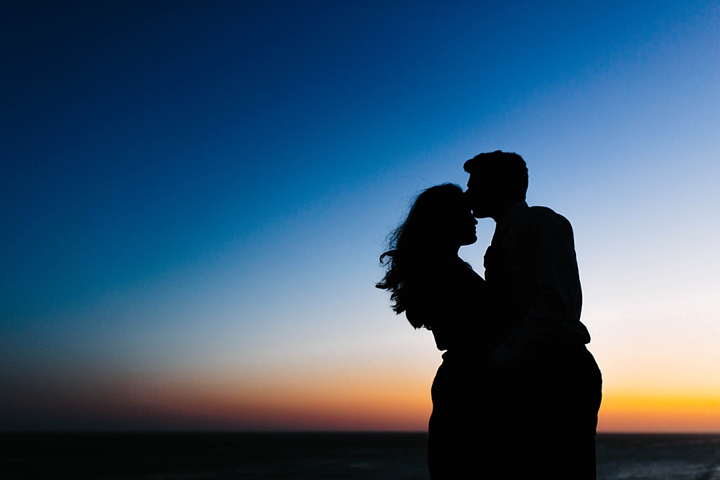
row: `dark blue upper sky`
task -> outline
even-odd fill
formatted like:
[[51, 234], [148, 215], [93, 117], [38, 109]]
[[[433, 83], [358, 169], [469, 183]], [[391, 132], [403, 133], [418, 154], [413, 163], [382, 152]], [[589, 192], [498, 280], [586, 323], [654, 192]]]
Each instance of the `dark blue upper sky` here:
[[682, 18], [697, 9], [671, 2], [589, 4], [563, 1], [550, 7], [537, 2], [337, 2], [5, 2], [2, 7], [1, 149], [5, 164], [2, 185], [3, 211], [3, 270], [10, 273], [3, 288], [13, 298], [42, 303], [103, 288], [191, 260], [241, 234], [261, 216], [312, 197], [331, 183], [381, 170], [388, 158], [412, 145], [432, 143], [484, 122], [548, 85], [585, 75], [616, 56], [633, 55], [628, 46], [642, 43], [667, 17]]

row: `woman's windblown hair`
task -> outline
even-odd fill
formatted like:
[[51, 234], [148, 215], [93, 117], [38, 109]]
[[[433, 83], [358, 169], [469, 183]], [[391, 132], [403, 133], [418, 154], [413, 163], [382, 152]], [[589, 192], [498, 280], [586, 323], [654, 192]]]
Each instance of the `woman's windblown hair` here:
[[[414, 295], [414, 284], [418, 277], [427, 277], [428, 270], [432, 270], [432, 264], [438, 247], [443, 241], [448, 214], [456, 211], [464, 202], [462, 189], [458, 185], [448, 183], [428, 188], [419, 194], [413, 203], [405, 220], [388, 237], [388, 250], [380, 256], [380, 263], [386, 270], [384, 278], [376, 284], [377, 288], [391, 291], [392, 308], [398, 315], [412, 306]], [[407, 318], [415, 328], [428, 327], [424, 324], [418, 324]]]

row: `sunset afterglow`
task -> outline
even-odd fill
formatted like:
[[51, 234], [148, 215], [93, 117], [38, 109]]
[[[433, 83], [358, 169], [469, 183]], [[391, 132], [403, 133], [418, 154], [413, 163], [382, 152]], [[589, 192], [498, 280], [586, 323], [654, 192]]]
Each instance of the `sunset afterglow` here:
[[[571, 2], [549, 8], [538, 2], [217, 2], [11, 2], [1, 9], [0, 94], [0, 430], [426, 430], [431, 407], [430, 387], [441, 358], [429, 331], [417, 330], [391, 311], [388, 294], [373, 287], [383, 274], [378, 262], [387, 238], [420, 190], [446, 181], [466, 186], [463, 162], [480, 152], [502, 149], [522, 154], [529, 166], [528, 204], [549, 206], [572, 221], [583, 290], [583, 321], [593, 337], [589, 347], [603, 372], [600, 432], [719, 432], [720, 424], [720, 12], [719, 2]], [[480, 275], [495, 224], [486, 218], [478, 224], [478, 242], [459, 252]]]

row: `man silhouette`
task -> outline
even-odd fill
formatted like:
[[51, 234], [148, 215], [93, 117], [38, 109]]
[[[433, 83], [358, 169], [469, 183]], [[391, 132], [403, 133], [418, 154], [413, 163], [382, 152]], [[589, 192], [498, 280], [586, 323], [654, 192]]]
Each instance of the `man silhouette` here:
[[486, 281], [491, 294], [493, 323], [488, 330], [496, 346], [492, 352], [489, 410], [486, 433], [492, 440], [492, 454], [487, 456], [501, 469], [503, 478], [544, 478], [576, 480], [595, 478], [595, 434], [601, 395], [601, 375], [594, 359], [585, 346], [591, 337], [580, 319], [582, 297], [571, 224], [563, 217], [546, 207], [528, 207], [525, 200], [528, 183], [527, 166], [520, 155], [499, 151], [482, 153], [463, 164], [470, 176], [466, 193], [475, 218], [494, 218], [496, 225], [494, 236], [484, 258]]

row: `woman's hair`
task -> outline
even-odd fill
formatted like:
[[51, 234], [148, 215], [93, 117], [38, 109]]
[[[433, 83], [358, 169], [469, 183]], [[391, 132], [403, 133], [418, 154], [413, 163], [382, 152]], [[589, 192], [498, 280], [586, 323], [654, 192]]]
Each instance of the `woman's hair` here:
[[[445, 227], [449, 218], [454, 216], [464, 201], [462, 189], [457, 185], [448, 183], [428, 188], [420, 193], [412, 204], [405, 220], [388, 237], [388, 250], [380, 256], [380, 263], [386, 270], [384, 278], [376, 284], [376, 288], [387, 290], [391, 292], [392, 309], [398, 314], [407, 311], [413, 292], [407, 288], [409, 283], [426, 269], [428, 261], [437, 250], [437, 246], [444, 241], [447, 234]], [[426, 325], [416, 324], [409, 319], [410, 323], [417, 329]]]

